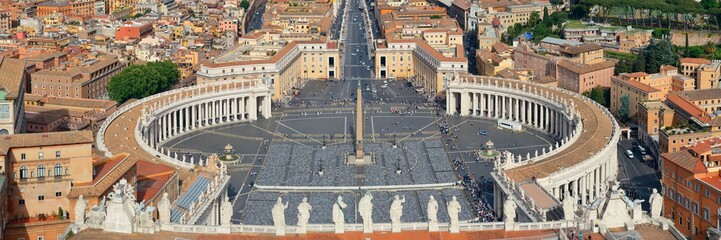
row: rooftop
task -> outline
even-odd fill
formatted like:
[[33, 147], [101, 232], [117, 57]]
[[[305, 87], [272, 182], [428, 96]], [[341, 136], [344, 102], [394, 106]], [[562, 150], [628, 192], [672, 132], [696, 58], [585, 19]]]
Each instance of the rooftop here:
[[8, 93], [6, 97], [9, 99], [14, 99], [17, 97], [18, 91], [22, 91], [24, 89], [20, 89], [24, 76], [26, 62], [27, 61], [23, 60], [0, 56], [0, 76], [0, 90], [4, 90]]
[[94, 137], [92, 131], [72, 131], [68, 132], [35, 133], [8, 135], [0, 137], [0, 155], [3, 155], [7, 154], [8, 150], [12, 148], [35, 147], [80, 144], [90, 144], [94, 141]]
[[704, 89], [680, 92], [679, 94], [683, 96], [687, 99], [691, 101], [707, 100], [712, 99], [716, 99], [721, 98], [721, 89], [719, 88], [713, 88], [711, 89]]

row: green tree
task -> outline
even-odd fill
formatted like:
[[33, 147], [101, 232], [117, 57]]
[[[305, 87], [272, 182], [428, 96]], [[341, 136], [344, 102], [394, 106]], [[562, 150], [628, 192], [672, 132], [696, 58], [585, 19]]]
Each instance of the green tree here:
[[719, 7], [719, 3], [718, 0], [701, 0], [700, 3], [703, 8], [709, 10], [707, 9], [711, 9]]
[[626, 94], [620, 97], [620, 106], [617, 113], [619, 118], [622, 122], [626, 122], [628, 119], [630, 111], [630, 106], [629, 95]]
[[249, 8], [250, 4], [248, 0], [242, 0], [239, 4], [240, 7], [246, 10]]
[[554, 7], [558, 8], [558, 6], [564, 5], [564, 1], [562, 0], [551, 0], [548, 2], [554, 6]]
[[531, 27], [535, 27], [541, 19], [540, 20], [540, 16], [539, 12], [536, 11], [532, 11], [529, 17], [528, 23], [527, 25]]
[[543, 10], [543, 22], [545, 23], [549, 23], [550, 19], [549, 18], [548, 8], [546, 7], [544, 7]]
[[62, 208], [60, 207], [58, 207], [58, 219], [63, 220], [65, 215], [64, 216], [64, 212]]
[[645, 51], [641, 51], [635, 61], [633, 62], [632, 69], [633, 72], [646, 72], [646, 64], [645, 60], [646, 58], [644, 52]]
[[180, 75], [176, 65], [166, 60], [165, 62], [153, 62], [142, 65], [133, 65], [126, 68], [116, 75], [112, 77], [108, 86], [108, 91], [111, 99], [122, 103], [132, 98], [140, 99], [165, 90], [177, 82]]
[[645, 63], [645, 68], [646, 72], [651, 73], [658, 73], [661, 65], [676, 65], [679, 58], [677, 54], [675, 53], [674, 48], [668, 40], [662, 40], [655, 42], [653, 42], [645, 49], [643, 51]]

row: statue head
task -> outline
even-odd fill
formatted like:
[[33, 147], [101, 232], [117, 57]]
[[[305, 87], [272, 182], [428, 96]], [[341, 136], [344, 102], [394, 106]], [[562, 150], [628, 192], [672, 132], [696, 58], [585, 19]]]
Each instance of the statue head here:
[[282, 204], [282, 197], [278, 197], [277, 202], [278, 204]]
[[657, 194], [658, 192], [656, 188], [653, 188], [652, 190], [652, 194]]
[[396, 200], [400, 200], [400, 196], [399, 195], [395, 195], [394, 198]]
[[[80, 194], [78, 200], [83, 200], [84, 198], [84, 197], [81, 193], [81, 196]], [[654, 188], [654, 190], [655, 190], [655, 189]]]
[[337, 201], [339, 202], [343, 200], [342, 196], [338, 196]]
[[457, 201], [457, 200], [456, 196], [452, 196], [452, 201]]
[[302, 201], [303, 203], [307, 203], [308, 200], [307, 197], [303, 197]]
[[429, 198], [429, 200], [435, 200], [433, 195], [430, 195]]

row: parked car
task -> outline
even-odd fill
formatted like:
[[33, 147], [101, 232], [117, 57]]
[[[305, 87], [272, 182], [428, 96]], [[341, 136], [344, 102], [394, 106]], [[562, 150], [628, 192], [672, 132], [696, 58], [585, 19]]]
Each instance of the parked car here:
[[484, 130], [480, 130], [482, 131], [479, 131], [479, 134], [484, 136], [488, 135], [488, 132]]
[[630, 150], [626, 150], [626, 154], [628, 158], [634, 158], [633, 152]]

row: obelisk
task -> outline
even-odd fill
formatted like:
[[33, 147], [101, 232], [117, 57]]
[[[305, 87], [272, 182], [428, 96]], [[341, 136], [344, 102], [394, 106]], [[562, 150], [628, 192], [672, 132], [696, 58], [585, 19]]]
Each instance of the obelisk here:
[[358, 82], [357, 91], [356, 96], [357, 94], [356, 111], [356, 142], [355, 146], [356, 154], [356, 161], [364, 161], [363, 142], [363, 122], [362, 95], [361, 84], [359, 80]]

